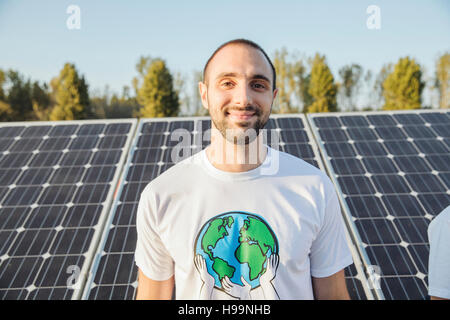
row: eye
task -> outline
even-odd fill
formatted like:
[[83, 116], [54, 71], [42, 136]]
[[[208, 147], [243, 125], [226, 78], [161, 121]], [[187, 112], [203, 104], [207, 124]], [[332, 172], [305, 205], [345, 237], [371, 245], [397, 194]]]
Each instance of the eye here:
[[229, 87], [233, 86], [233, 83], [230, 81], [224, 81], [226, 82], [222, 82], [221, 86], [225, 87]]
[[256, 82], [258, 83], [254, 83], [253, 86], [258, 89], [265, 89], [266, 87], [266, 85], [262, 83]]

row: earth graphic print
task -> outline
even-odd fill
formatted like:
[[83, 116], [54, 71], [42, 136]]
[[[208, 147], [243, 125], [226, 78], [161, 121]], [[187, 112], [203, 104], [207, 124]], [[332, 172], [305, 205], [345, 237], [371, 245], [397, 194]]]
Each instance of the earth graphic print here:
[[226, 276], [235, 284], [242, 285], [241, 276], [253, 288], [260, 286], [260, 277], [265, 273], [268, 259], [273, 254], [278, 254], [278, 242], [274, 233], [268, 224], [260, 217], [251, 213], [239, 212], [229, 212], [217, 216], [207, 221], [200, 231], [197, 237], [196, 242], [195, 254], [200, 255], [205, 259], [207, 271], [214, 279], [215, 287], [222, 289], [221, 281]]

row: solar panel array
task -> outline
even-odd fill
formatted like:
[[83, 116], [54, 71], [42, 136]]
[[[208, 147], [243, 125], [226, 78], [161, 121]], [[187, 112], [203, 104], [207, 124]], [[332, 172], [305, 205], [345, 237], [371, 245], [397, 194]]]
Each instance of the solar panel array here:
[[136, 125], [136, 119], [127, 120], [6, 123], [0, 124], [0, 299], [68, 299], [80, 297], [84, 276], [87, 272], [107, 215], [120, 172]]
[[[83, 295], [84, 299], [133, 299], [136, 293], [137, 281], [137, 269], [134, 263], [134, 253], [136, 242], [136, 212], [140, 194], [147, 184], [153, 179], [175, 164], [171, 155], [179, 141], [178, 137], [175, 133], [177, 129], [185, 129], [190, 133], [182, 138], [190, 140], [191, 148], [189, 152], [179, 154], [181, 160], [200, 151], [210, 144], [210, 135], [208, 131], [212, 122], [209, 117], [188, 118], [142, 119], [123, 175], [123, 179], [106, 228], [93, 265], [92, 272], [88, 281]], [[265, 128], [267, 132], [265, 143], [276, 148], [277, 137], [280, 137], [279, 147], [284, 151], [299, 157], [320, 168], [322, 165], [318, 151], [303, 115], [285, 116], [277, 115], [271, 117]], [[346, 268], [346, 276], [349, 290], [353, 298], [366, 299], [366, 290], [363, 284], [366, 280], [356, 267]]]
[[429, 248], [427, 229], [432, 218], [450, 204], [450, 119], [448, 111], [413, 111], [411, 112], [385, 112], [326, 114], [313, 114], [308, 116], [330, 174], [339, 191], [353, 236], [360, 244], [359, 249], [366, 268], [379, 268], [378, 272], [381, 276], [380, 286], [375, 288], [375, 293], [379, 298], [394, 299], [427, 299], [427, 281]]
[[[0, 124], [0, 299], [133, 299], [135, 295], [137, 271], [134, 261], [136, 209], [141, 191], [153, 179], [175, 164], [172, 154], [175, 150], [181, 160], [205, 148], [209, 143], [210, 117], [194, 117], [190, 118], [172, 118], [142, 119], [135, 136], [136, 120], [5, 123]], [[346, 281], [352, 298], [426, 299], [429, 246], [426, 231], [432, 218], [450, 204], [450, 117], [448, 111], [412, 111], [402, 112], [341, 113], [308, 115], [309, 121], [302, 115], [273, 115], [264, 129], [269, 129], [265, 143], [301, 158], [323, 170], [327, 170], [336, 186], [345, 214], [349, 240], [354, 254], [355, 265], [346, 268]], [[381, 273], [380, 286], [369, 291], [363, 268]], [[179, 142], [177, 131], [180, 127], [190, 132], [182, 138], [190, 139], [190, 149], [179, 152], [175, 148]], [[84, 287], [85, 275], [90, 277]]]

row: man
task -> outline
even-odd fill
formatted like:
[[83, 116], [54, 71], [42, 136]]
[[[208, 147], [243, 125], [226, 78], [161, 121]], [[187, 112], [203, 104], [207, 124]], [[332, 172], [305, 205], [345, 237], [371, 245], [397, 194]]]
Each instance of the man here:
[[446, 300], [450, 299], [450, 206], [445, 209], [433, 219], [428, 228], [428, 236], [430, 244], [429, 265], [429, 275], [428, 279], [429, 283], [429, 293], [431, 300]]
[[262, 144], [261, 130], [268, 121], [273, 102], [277, 94], [275, 69], [267, 54], [255, 43], [241, 38], [224, 44], [215, 51], [205, 66], [203, 82], [198, 83], [203, 106], [209, 110], [212, 122], [211, 143], [207, 148], [180, 162], [149, 183], [141, 195], [137, 217], [138, 237], [135, 258], [139, 269], [137, 299], [171, 299], [176, 278], [176, 299], [349, 299], [344, 277], [344, 268], [353, 262], [346, 242], [345, 233], [338, 200], [331, 181], [324, 173], [300, 159]]

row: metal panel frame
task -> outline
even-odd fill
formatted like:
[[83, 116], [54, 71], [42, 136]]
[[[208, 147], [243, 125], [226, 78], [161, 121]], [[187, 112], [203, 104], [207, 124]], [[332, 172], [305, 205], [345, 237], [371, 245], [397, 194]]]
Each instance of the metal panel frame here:
[[103, 207], [98, 220], [97, 225], [93, 226], [95, 230], [94, 234], [90, 243], [89, 248], [83, 255], [85, 258], [81, 271], [75, 285], [71, 287], [75, 290], [72, 295], [71, 300], [79, 300], [86, 282], [88, 272], [91, 268], [92, 260], [98, 246], [101, 234], [105, 226], [105, 222], [111, 206], [113, 198], [115, 195], [120, 176], [123, 169], [123, 165], [127, 156], [131, 140], [135, 135], [135, 131], [137, 123], [137, 119], [132, 118], [128, 119], [110, 119], [104, 120], [100, 119], [78, 120], [56, 121], [42, 121], [28, 122], [24, 121], [20, 122], [5, 122], [0, 124], [0, 127], [14, 127], [23, 126], [28, 127], [33, 126], [52, 125], [50, 126], [71, 125], [96, 124], [104, 124], [127, 123], [131, 124], [130, 130], [127, 134], [127, 138], [120, 158], [112, 180], [110, 183], [111, 187], [104, 202], [102, 203]]

